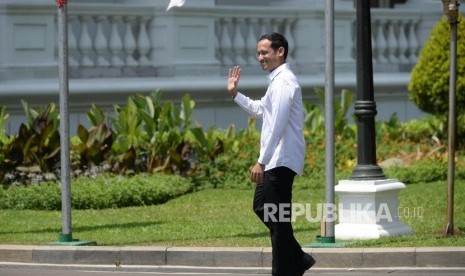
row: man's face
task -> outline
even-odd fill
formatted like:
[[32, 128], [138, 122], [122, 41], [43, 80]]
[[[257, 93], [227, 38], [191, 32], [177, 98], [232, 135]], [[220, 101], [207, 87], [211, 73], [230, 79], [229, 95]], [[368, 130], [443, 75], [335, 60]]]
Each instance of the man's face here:
[[284, 50], [283, 46], [275, 50], [271, 47], [271, 41], [267, 39], [262, 39], [264, 40], [259, 41], [257, 45], [257, 57], [260, 64], [263, 70], [270, 72], [272, 71], [284, 63]]

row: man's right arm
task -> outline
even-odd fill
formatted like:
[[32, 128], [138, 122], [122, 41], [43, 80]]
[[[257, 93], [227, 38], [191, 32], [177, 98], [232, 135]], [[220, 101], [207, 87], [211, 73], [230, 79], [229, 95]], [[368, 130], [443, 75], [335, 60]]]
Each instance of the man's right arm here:
[[237, 104], [244, 110], [252, 116], [257, 117], [261, 117], [263, 112], [262, 111], [262, 106], [261, 101], [255, 101], [250, 99], [238, 91], [238, 85], [240, 77], [241, 72], [241, 68], [238, 66], [234, 66], [229, 69], [227, 88], [228, 93]]
[[237, 93], [233, 100], [245, 111], [250, 115], [256, 118], [261, 118], [263, 114], [263, 109], [262, 102], [259, 100], [253, 100], [251, 99], [239, 92], [237, 92]]

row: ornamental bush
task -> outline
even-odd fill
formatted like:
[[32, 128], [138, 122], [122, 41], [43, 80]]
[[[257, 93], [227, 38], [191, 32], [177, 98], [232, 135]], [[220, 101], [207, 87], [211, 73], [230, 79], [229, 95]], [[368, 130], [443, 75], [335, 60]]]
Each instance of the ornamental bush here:
[[[440, 117], [446, 122], [449, 106], [449, 87], [450, 65], [450, 24], [444, 17], [433, 29], [427, 42], [421, 51], [418, 62], [412, 70], [410, 82], [408, 87], [410, 95], [410, 99], [423, 111]], [[458, 128], [458, 137], [465, 137], [465, 39], [465, 26], [462, 21], [458, 26], [457, 37], [458, 37], [457, 48], [457, 72], [456, 95], [456, 102], [458, 118], [457, 126]], [[463, 21], [463, 17], [461, 15], [458, 20]], [[464, 139], [458, 139], [459, 141]]]
[[[81, 177], [73, 180], [71, 183], [71, 204], [73, 209], [94, 209], [117, 208], [133, 206], [140, 206], [160, 204], [184, 194], [188, 193], [192, 191], [192, 185], [188, 179], [180, 176], [159, 174], [144, 174], [140, 173], [132, 177], [124, 176], [111, 176], [103, 175], [96, 178]], [[44, 210], [61, 210], [61, 199], [60, 184], [56, 182], [48, 182], [40, 185], [24, 186], [10, 186], [5, 189], [0, 189], [0, 209], [21, 209]]]

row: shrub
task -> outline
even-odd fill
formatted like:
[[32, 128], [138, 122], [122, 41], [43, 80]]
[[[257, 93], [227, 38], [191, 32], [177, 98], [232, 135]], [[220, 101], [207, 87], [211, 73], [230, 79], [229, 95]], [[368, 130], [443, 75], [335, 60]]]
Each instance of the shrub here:
[[33, 110], [27, 103], [23, 101], [23, 106], [26, 113], [28, 122], [20, 125], [18, 134], [5, 149], [4, 166], [18, 174], [22, 172], [53, 172], [58, 165], [60, 156], [60, 146], [59, 119], [59, 112], [54, 103], [49, 104], [43, 109]]
[[[236, 130], [233, 125], [226, 129], [211, 127], [205, 132], [199, 124], [192, 126], [192, 115], [195, 104], [188, 95], [183, 96], [180, 108], [169, 102], [162, 104], [160, 92], [149, 95], [136, 95], [129, 98], [126, 106], [115, 106], [116, 118], [110, 118], [94, 105], [88, 113], [91, 128], [78, 127], [78, 136], [71, 137], [72, 177], [89, 176], [93, 178], [110, 173], [127, 175], [160, 172], [187, 177], [195, 187], [234, 188], [249, 188], [253, 186], [250, 180], [250, 170], [258, 158], [260, 133], [255, 129], [255, 120], [250, 119], [248, 129]], [[51, 157], [56, 165], [60, 145], [44, 147], [57, 139], [57, 124], [59, 117], [53, 104], [44, 109], [36, 111], [23, 102], [28, 120], [22, 127], [24, 133], [18, 136], [6, 136], [1, 127], [7, 116], [0, 108], [0, 139], [0, 147], [0, 175], [5, 185], [41, 184], [45, 181], [56, 181], [55, 171], [56, 167], [43, 162]], [[400, 158], [412, 167], [392, 171], [407, 183], [445, 179], [445, 174], [439, 169], [425, 169], [432, 164], [442, 167], [448, 155], [440, 134], [444, 124], [436, 115], [407, 122], [401, 122], [394, 113], [388, 122], [377, 122], [377, 157], [379, 162], [392, 157]], [[304, 104], [305, 125], [304, 134], [307, 146], [303, 176], [297, 187], [323, 187], [325, 182], [325, 152], [323, 104], [325, 95], [321, 89], [314, 89], [322, 104]], [[81, 192], [72, 195], [74, 204], [80, 208], [102, 208], [148, 204], [153, 201], [142, 195], [140, 184], [133, 187], [111, 185], [111, 194], [108, 185], [80, 185], [89, 182], [127, 182], [113, 176], [111, 180], [105, 179], [87, 180], [81, 177], [75, 185]], [[335, 100], [335, 168], [338, 179], [349, 177], [357, 162], [357, 148], [355, 124], [350, 124], [346, 117], [353, 98], [349, 91], [343, 90], [339, 99]], [[29, 203], [21, 198], [31, 191], [11, 188], [18, 192], [15, 199], [8, 189], [5, 195], [7, 202], [20, 202], [17, 206], [37, 206], [41, 209], [59, 208], [59, 199], [52, 195], [58, 194], [56, 185], [48, 183], [36, 189], [48, 190], [32, 196]], [[34, 160], [38, 152], [45, 158], [37, 158], [48, 166], [39, 166], [24, 160]], [[31, 141], [33, 134], [43, 138]], [[417, 160], [423, 160], [425, 165], [416, 165]], [[458, 177], [464, 176], [465, 172], [458, 170]], [[456, 168], [465, 168], [463, 161]], [[9, 172], [21, 169], [16, 175]], [[464, 153], [459, 151], [457, 155], [462, 158]], [[15, 151], [8, 150], [15, 144]], [[42, 197], [43, 192], [51, 195]], [[93, 200], [98, 194], [101, 199]], [[117, 187], [121, 188], [120, 193], [116, 192]], [[98, 187], [104, 187], [101, 192]], [[14, 159], [12, 152], [17, 155]]]
[[[429, 158], [425, 158], [414, 161], [410, 166], [402, 167], [392, 167], [384, 170], [386, 175], [390, 178], [396, 178], [401, 182], [407, 184], [428, 182], [443, 181], [447, 180], [448, 169], [448, 165], [447, 160], [433, 160]], [[465, 175], [465, 165], [461, 162], [456, 162], [455, 171], [455, 179], [464, 179]]]
[[79, 167], [81, 169], [89, 168], [98, 165], [107, 160], [113, 143], [112, 131], [110, 126], [105, 122], [106, 117], [102, 110], [95, 105], [92, 105], [90, 110], [87, 113], [87, 117], [91, 124], [92, 125], [90, 129], [86, 129], [83, 125], [79, 124], [77, 128], [77, 135], [71, 139], [71, 150], [76, 153], [73, 161], [75, 167]]
[[[158, 204], [163, 203], [169, 200], [192, 191], [192, 185], [187, 179], [179, 176], [171, 176], [160, 174], [153, 175], [139, 174], [133, 177], [113, 176], [101, 176], [94, 179], [83, 177], [73, 180], [71, 184], [71, 204], [73, 209], [93, 209], [116, 208], [132, 206], [140, 206]], [[23, 209], [46, 210], [61, 210], [61, 195], [59, 183], [49, 182], [48, 183], [26, 187], [22, 186], [12, 186], [7, 189], [0, 190], [0, 209]]]
[[[410, 94], [410, 99], [422, 110], [428, 113], [436, 115], [444, 119], [447, 118], [448, 110], [448, 103], [450, 68], [450, 63], [449, 59], [450, 55], [450, 25], [444, 17], [433, 29], [429, 38], [420, 54], [418, 62], [412, 70], [411, 79], [408, 87]], [[465, 129], [464, 125], [465, 119], [465, 45], [465, 24], [458, 24], [457, 64], [456, 102], [458, 118], [458, 133], [459, 137], [465, 137]]]
[[192, 121], [192, 114], [195, 104], [188, 94], [184, 95], [179, 108], [171, 101], [161, 103], [161, 93], [157, 91], [148, 96], [138, 95], [129, 97], [127, 105], [122, 107], [114, 106], [116, 118], [110, 118], [113, 128], [114, 142], [112, 148], [113, 172], [160, 172], [188, 174], [191, 166], [186, 162], [188, 147], [188, 142], [186, 136], [190, 129]]
[[445, 137], [441, 134], [445, 133], [445, 125], [441, 120], [436, 117], [432, 116], [428, 116], [423, 118], [418, 119], [414, 119], [404, 123], [405, 127], [406, 137], [407, 138], [413, 141], [420, 141], [425, 138], [431, 138], [436, 137], [439, 139], [444, 139]]
[[2, 189], [0, 196], [0, 209], [23, 209], [46, 210], [61, 210], [61, 200], [60, 187], [58, 183], [47, 182], [42, 185], [22, 186], [11, 186], [6, 189]]
[[[248, 128], [235, 132], [232, 126], [225, 132], [219, 130], [211, 129], [207, 134], [208, 139], [201, 139], [197, 138], [194, 144], [195, 148], [202, 147], [204, 152], [203, 157], [200, 161], [197, 168], [196, 173], [191, 176], [194, 183], [198, 186], [221, 188], [227, 187], [232, 188], [247, 188], [251, 187], [250, 170], [256, 162], [259, 155], [259, 133], [255, 127], [255, 119], [249, 118]], [[216, 150], [221, 145], [221, 151]]]
[[[305, 102], [303, 104], [305, 135], [315, 135], [323, 137], [325, 130], [324, 105], [325, 105], [325, 91], [320, 88], [315, 88], [314, 91], [319, 100], [320, 104], [312, 104]], [[339, 98], [334, 99], [334, 130], [336, 135], [349, 138], [351, 137], [355, 137], [355, 130], [348, 124], [347, 114], [353, 102], [353, 95], [349, 90], [343, 89]]]
[[[0, 168], [4, 168], [4, 165], [5, 151], [8, 147], [8, 146], [11, 142], [13, 137], [7, 135], [5, 128], [9, 115], [6, 112], [6, 110], [4, 106], [0, 106]], [[5, 172], [3, 169], [0, 169], [0, 180], [4, 178], [3, 177]]]
[[407, 184], [423, 182], [431, 182], [435, 181], [444, 180], [447, 178], [447, 163], [441, 162], [419, 161], [408, 167], [396, 167], [385, 169], [385, 174], [391, 178], [396, 178], [401, 182]]

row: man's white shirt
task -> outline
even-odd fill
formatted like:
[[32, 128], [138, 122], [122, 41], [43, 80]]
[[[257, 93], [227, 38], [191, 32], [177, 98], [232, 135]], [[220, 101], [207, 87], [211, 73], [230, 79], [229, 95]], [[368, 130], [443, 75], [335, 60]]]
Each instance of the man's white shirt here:
[[265, 165], [265, 171], [278, 167], [283, 166], [287, 167], [300, 175], [303, 171], [304, 160], [306, 148], [303, 133], [303, 123], [304, 119], [302, 103], [302, 96], [301, 89], [296, 77], [290, 69], [289, 65], [285, 63], [274, 70], [268, 75], [269, 85], [265, 95], [259, 100], [253, 100], [238, 92], [234, 100], [241, 108], [251, 115], [257, 118], [262, 118], [261, 144], [258, 162]]

